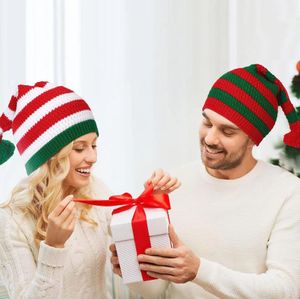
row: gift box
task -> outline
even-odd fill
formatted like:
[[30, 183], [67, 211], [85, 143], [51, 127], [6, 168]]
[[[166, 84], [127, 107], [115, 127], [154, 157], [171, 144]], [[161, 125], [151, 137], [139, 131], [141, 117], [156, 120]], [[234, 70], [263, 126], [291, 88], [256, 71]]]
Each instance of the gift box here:
[[146, 271], [140, 271], [137, 256], [144, 253], [146, 249], [151, 247], [160, 248], [171, 248], [168, 232], [168, 227], [169, 221], [168, 210], [171, 208], [168, 195], [163, 193], [155, 193], [152, 184], [148, 184], [143, 193], [135, 199], [128, 192], [121, 195], [113, 195], [107, 200], [83, 199], [77, 198], [73, 201], [87, 204], [101, 206], [119, 206], [112, 213], [111, 229], [113, 240], [115, 242], [124, 283], [130, 283], [155, 279], [147, 275]]
[[[110, 224], [113, 239], [115, 243], [117, 251], [122, 274], [123, 281], [125, 284], [130, 283], [154, 279], [146, 274], [144, 271], [140, 271], [137, 256], [138, 252], [136, 242], [145, 242], [145, 240], [150, 240], [149, 247], [162, 248], [170, 248], [170, 241], [168, 233], [168, 225], [169, 223], [167, 211], [160, 208], [144, 208], [146, 224], [148, 231], [143, 231], [138, 234], [134, 233], [134, 229], [140, 230], [139, 229], [143, 220], [134, 220], [134, 214], [137, 208], [133, 207], [117, 214], [112, 215], [111, 226]], [[135, 237], [141, 239], [136, 241]], [[136, 223], [132, 222], [136, 221]]]

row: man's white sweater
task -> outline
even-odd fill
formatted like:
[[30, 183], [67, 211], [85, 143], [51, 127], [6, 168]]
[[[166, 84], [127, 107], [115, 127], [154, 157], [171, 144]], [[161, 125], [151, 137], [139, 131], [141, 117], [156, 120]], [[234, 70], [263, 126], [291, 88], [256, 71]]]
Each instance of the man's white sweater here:
[[147, 298], [154, 298], [167, 287], [167, 298], [174, 299], [211, 299], [215, 298], [230, 299], [300, 299], [300, 181], [297, 177], [282, 169], [259, 160], [256, 165], [249, 173], [242, 177], [234, 180], [226, 180], [214, 178], [207, 173], [201, 162], [192, 163], [180, 170], [176, 175], [182, 182], [182, 187], [171, 195], [171, 220], [180, 239], [200, 257], [201, 263], [198, 274], [194, 281], [183, 284], [172, 284], [167, 285], [158, 281], [147, 282], [142, 285], [136, 285], [131, 288], [136, 289]]

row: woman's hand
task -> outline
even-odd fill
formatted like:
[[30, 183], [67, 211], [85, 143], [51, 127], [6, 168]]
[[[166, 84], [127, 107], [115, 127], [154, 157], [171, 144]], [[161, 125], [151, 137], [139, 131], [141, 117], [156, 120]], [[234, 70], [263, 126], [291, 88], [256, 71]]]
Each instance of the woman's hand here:
[[110, 250], [112, 255], [110, 260], [112, 265], [113, 272], [121, 277], [122, 277], [122, 275], [120, 267], [119, 261], [115, 244], [111, 244], [109, 247], [109, 251]]
[[48, 219], [48, 225], [46, 233], [45, 243], [50, 246], [58, 248], [63, 248], [66, 241], [70, 237], [74, 230], [75, 225], [77, 220], [75, 202], [72, 201], [74, 195], [69, 195], [61, 201], [55, 209], [49, 214]]
[[169, 193], [180, 187], [181, 183], [180, 182], [177, 178], [173, 177], [172, 177], [161, 169], [157, 169], [159, 170], [155, 170], [151, 177], [146, 181], [144, 185], [146, 187], [151, 182], [154, 187], [155, 193]]

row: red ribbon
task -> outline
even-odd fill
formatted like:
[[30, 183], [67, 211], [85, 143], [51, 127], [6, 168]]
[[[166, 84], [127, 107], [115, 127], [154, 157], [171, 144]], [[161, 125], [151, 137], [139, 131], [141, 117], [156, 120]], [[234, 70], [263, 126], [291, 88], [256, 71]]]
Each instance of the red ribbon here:
[[[131, 222], [132, 226], [137, 255], [145, 253], [146, 249], [151, 247], [150, 239], [146, 216], [144, 208], [162, 208], [169, 211], [170, 207], [169, 196], [166, 194], [154, 194], [153, 187], [150, 183], [145, 189], [143, 193], [135, 199], [132, 198], [131, 194], [127, 193], [120, 195], [114, 195], [109, 198], [109, 200], [80, 199], [74, 199], [75, 202], [80, 202], [82, 203], [100, 206], [122, 206], [118, 208], [113, 210], [112, 214], [116, 214], [124, 211], [136, 206], [136, 209]], [[142, 276], [144, 281], [155, 279], [149, 276], [145, 271], [141, 271]]]

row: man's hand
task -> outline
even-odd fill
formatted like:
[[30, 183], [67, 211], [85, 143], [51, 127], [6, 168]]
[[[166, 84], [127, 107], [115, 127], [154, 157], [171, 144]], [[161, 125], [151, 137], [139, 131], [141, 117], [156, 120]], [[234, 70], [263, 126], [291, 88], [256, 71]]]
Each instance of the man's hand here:
[[156, 169], [151, 176], [145, 183], [144, 185], [145, 189], [148, 184], [152, 183], [155, 193], [169, 193], [180, 187], [181, 184], [179, 180], [175, 177], [170, 176], [170, 175], [161, 169]]
[[138, 256], [138, 260], [140, 264], [140, 269], [146, 271], [148, 275], [153, 277], [158, 278], [176, 283], [184, 283], [193, 280], [196, 276], [198, 272], [200, 265], [200, 259], [186, 246], [182, 243], [176, 234], [172, 225], [169, 225], [169, 233], [171, 241], [173, 244], [173, 248], [160, 249], [156, 248], [150, 248], [146, 250], [145, 254]]
[[109, 247], [110, 250], [112, 254], [111, 259], [111, 263], [113, 268], [113, 272], [121, 277], [122, 277], [122, 275], [119, 262], [117, 253], [115, 244], [111, 244]]

